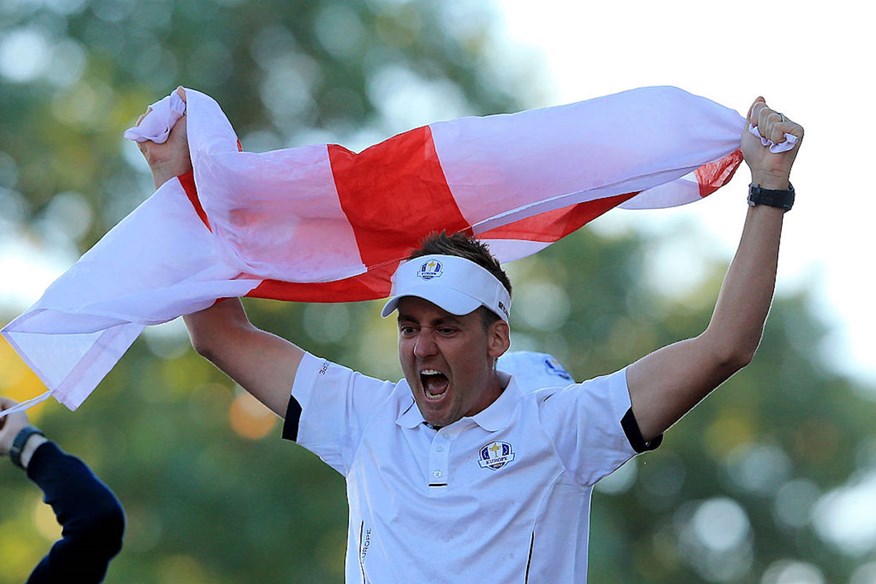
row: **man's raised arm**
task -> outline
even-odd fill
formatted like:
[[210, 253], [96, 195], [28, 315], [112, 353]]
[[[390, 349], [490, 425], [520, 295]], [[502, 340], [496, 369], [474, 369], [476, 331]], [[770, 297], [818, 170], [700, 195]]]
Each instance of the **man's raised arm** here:
[[[183, 317], [195, 349], [281, 417], [285, 416], [293, 381], [304, 351], [289, 341], [255, 327], [248, 319], [239, 299], [225, 299], [204, 310]], [[186, 131], [186, 119], [184, 115], [174, 126], [166, 142], [161, 145], [151, 141], [139, 142], [138, 146], [148, 163], [157, 189], [167, 181], [192, 170]], [[179, 95], [185, 100], [184, 89], [178, 88]]]
[[[701, 335], [660, 349], [632, 364], [626, 371], [633, 411], [644, 439], [649, 441], [662, 433], [720, 384], [751, 361], [760, 341], [774, 291], [784, 209], [759, 203], [749, 208], [739, 246], [726, 276], [709, 325]], [[790, 188], [789, 175], [803, 136], [803, 128], [767, 106], [761, 97], [749, 109], [748, 120], [764, 137], [777, 144], [785, 141], [785, 134], [796, 136], [797, 145], [785, 152], [774, 153], [745, 129], [742, 138], [742, 150], [752, 175], [752, 183], [770, 191], [786, 191]]]
[[304, 354], [303, 350], [287, 340], [255, 327], [248, 319], [240, 300], [233, 298], [220, 301], [210, 308], [184, 317], [193, 346], [197, 352], [209, 360], [251, 394], [280, 416], [285, 417], [295, 375]]

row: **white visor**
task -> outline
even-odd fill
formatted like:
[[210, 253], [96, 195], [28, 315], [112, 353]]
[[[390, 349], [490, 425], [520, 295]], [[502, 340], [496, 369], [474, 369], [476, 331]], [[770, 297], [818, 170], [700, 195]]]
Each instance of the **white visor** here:
[[500, 282], [490, 272], [473, 262], [456, 256], [440, 255], [427, 255], [410, 260], [400, 265], [393, 277], [391, 297], [382, 310], [382, 316], [386, 317], [397, 308], [400, 298], [410, 296], [422, 298], [457, 316], [467, 315], [483, 305], [504, 320], [508, 321], [511, 302], [510, 294]]

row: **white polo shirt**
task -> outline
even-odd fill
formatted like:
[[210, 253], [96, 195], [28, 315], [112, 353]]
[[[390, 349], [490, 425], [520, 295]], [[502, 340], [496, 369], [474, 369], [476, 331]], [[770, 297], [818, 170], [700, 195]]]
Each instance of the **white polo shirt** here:
[[624, 370], [579, 384], [524, 393], [512, 379], [497, 401], [475, 416], [467, 417], [436, 431], [425, 424], [405, 379], [397, 383], [377, 380], [308, 354], [298, 367], [283, 436], [296, 441], [346, 477], [350, 517], [346, 561], [346, 583], [401, 583], [554, 584], [586, 582], [590, 497], [593, 484], [636, 454], [620, 422], [631, 409]]

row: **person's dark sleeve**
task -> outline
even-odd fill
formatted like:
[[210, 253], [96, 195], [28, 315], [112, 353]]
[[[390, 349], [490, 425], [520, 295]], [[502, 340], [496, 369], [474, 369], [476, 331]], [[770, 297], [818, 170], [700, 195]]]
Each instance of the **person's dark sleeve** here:
[[125, 521], [123, 508], [113, 492], [79, 459], [65, 453], [52, 442], [46, 442], [36, 449], [27, 467], [27, 476], [43, 490], [45, 502], [51, 506], [62, 528], [62, 536], [32, 572], [26, 584], [55, 583], [64, 582], [82, 584], [98, 583], [104, 580], [110, 560], [121, 550]]

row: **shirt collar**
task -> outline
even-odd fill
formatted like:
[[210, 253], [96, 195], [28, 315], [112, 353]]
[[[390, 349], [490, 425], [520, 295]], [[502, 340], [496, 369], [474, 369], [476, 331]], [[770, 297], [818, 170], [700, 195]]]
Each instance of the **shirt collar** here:
[[412, 429], [425, 422], [425, 421], [411, 394], [411, 390], [406, 381], [402, 380], [399, 385], [403, 385], [407, 389], [408, 395], [407, 399], [402, 401], [403, 405], [406, 401], [408, 406], [401, 405], [401, 411], [396, 420], [397, 424], [405, 428]]
[[[451, 425], [471, 420], [487, 431], [498, 431], [506, 428], [511, 424], [522, 393], [513, 378], [502, 372], [499, 373], [503, 383], [507, 382], [505, 389], [493, 403], [482, 411], [470, 417], [466, 417]], [[395, 422], [400, 426], [411, 429], [426, 423], [412, 396], [410, 396], [410, 400], [407, 407], [403, 407]], [[411, 391], [405, 380], [400, 381], [409, 392]]]
[[482, 411], [470, 418], [485, 430], [491, 432], [502, 430], [508, 427], [512, 421], [522, 393], [513, 378], [504, 373], [499, 372], [502, 382], [506, 384], [502, 393], [493, 403]]

